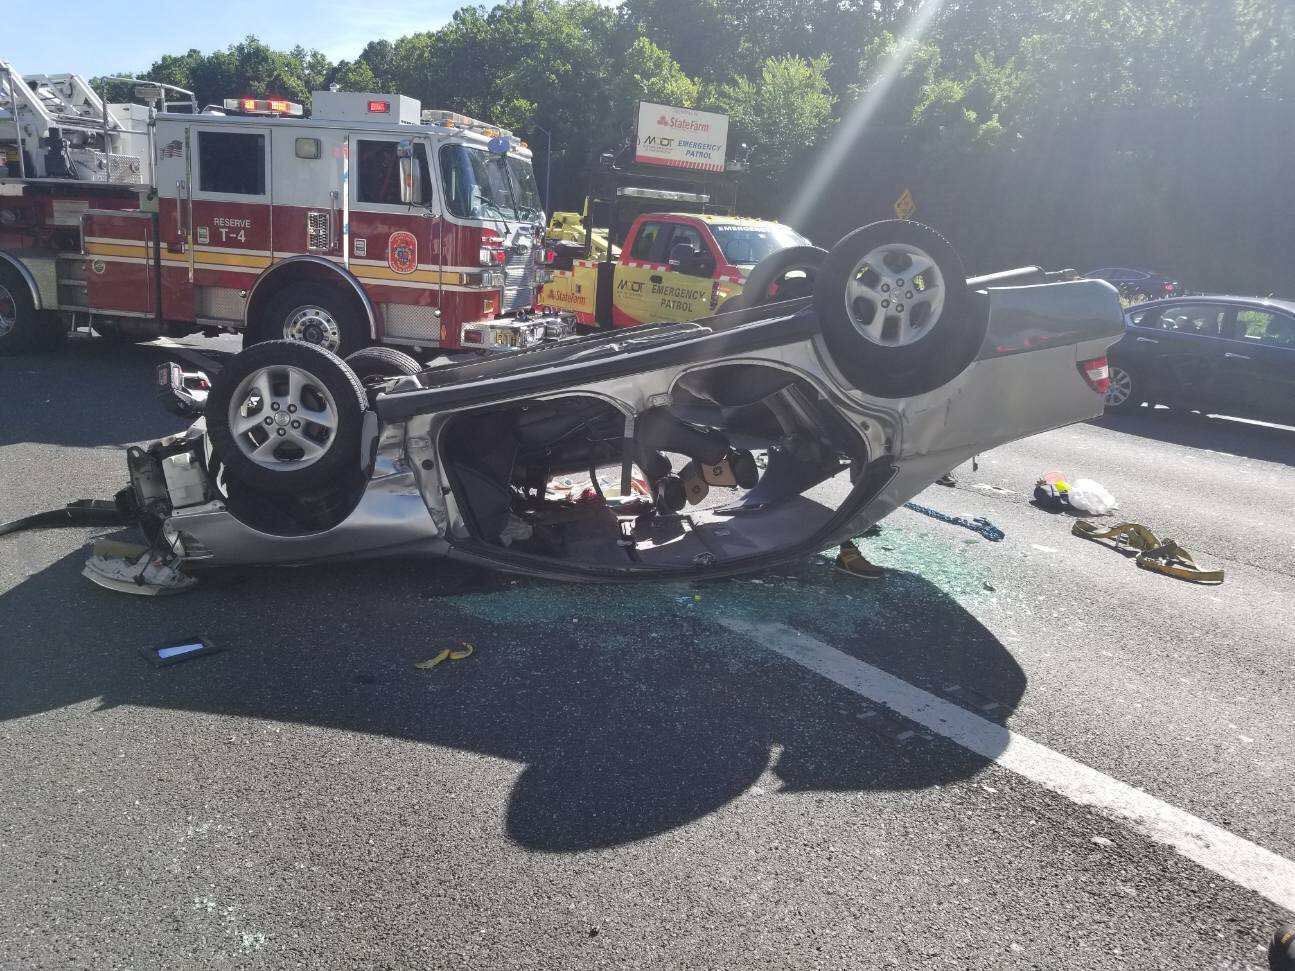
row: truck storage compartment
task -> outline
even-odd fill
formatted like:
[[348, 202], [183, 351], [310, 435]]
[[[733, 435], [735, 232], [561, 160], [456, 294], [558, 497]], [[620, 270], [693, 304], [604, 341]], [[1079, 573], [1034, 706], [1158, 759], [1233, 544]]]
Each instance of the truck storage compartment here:
[[157, 316], [158, 301], [157, 248], [157, 213], [111, 210], [87, 210], [81, 217], [82, 249], [84, 257], [87, 305], [102, 314], [153, 318]]

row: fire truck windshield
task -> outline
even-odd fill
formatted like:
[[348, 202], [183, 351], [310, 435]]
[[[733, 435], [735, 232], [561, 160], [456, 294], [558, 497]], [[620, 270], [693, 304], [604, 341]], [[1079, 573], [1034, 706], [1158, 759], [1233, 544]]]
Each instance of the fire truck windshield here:
[[440, 164], [447, 206], [452, 213], [460, 218], [532, 221], [541, 217], [540, 203], [530, 162], [514, 156], [495, 156], [486, 151], [463, 145], [445, 145], [440, 150]]

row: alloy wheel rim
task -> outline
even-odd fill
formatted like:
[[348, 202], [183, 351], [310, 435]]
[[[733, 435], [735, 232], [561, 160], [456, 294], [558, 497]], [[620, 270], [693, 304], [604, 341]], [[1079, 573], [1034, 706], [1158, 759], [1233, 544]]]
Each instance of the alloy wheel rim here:
[[296, 309], [289, 314], [284, 322], [283, 335], [285, 339], [295, 340], [311, 343], [337, 353], [341, 345], [341, 329], [335, 317], [327, 310], [319, 306], [308, 305]]
[[307, 467], [319, 461], [328, 451], [336, 437], [339, 415], [336, 403], [330, 392], [315, 376], [299, 367], [276, 365], [255, 370], [240, 382], [228, 406], [228, 425], [236, 444], [243, 455], [261, 467], [277, 471]]
[[1106, 398], [1106, 405], [1117, 407], [1125, 403], [1132, 394], [1132, 380], [1128, 372], [1112, 365], [1109, 369], [1109, 383]]
[[927, 336], [938, 322], [944, 306], [946, 290], [944, 278], [934, 258], [919, 247], [895, 243], [876, 247], [858, 262], [848, 276], [845, 291], [846, 313], [857, 332], [869, 342], [883, 347], [901, 347], [913, 344]]
[[4, 285], [0, 284], [0, 338], [7, 336], [17, 327], [17, 303], [15, 297]]

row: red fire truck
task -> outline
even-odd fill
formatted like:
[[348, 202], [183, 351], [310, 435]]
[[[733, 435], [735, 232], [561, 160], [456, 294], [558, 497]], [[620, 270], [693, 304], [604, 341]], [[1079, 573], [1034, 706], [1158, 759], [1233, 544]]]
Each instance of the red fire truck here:
[[139, 104], [107, 104], [77, 75], [21, 75], [0, 60], [0, 351], [55, 346], [73, 326], [89, 325], [100, 335], [130, 340], [195, 333], [243, 332], [245, 344], [286, 337], [310, 341], [344, 354], [371, 343], [431, 348], [515, 348], [535, 343], [568, 327], [561, 316], [531, 313], [542, 270], [544, 222], [527, 146], [507, 131], [450, 111], [423, 110], [414, 98], [377, 93], [314, 92], [311, 117], [290, 101], [239, 98], [200, 110], [189, 92], [131, 78]]

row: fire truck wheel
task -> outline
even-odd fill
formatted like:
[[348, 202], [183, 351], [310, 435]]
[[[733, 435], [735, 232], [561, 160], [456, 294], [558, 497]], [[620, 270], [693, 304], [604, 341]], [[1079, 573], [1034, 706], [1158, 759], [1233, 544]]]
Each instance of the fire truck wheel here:
[[262, 318], [245, 337], [244, 345], [284, 339], [314, 344], [343, 357], [369, 344], [367, 326], [350, 299], [333, 287], [325, 284], [303, 282], [287, 286], [271, 299]]
[[963, 371], [974, 358], [984, 338], [988, 319], [976, 312], [963, 264], [952, 245], [935, 230], [916, 222], [893, 220], [870, 224], [844, 237], [834, 246], [817, 274], [814, 301], [822, 335], [837, 369], [860, 390], [880, 397], [895, 398], [924, 394], [945, 385]]
[[[754, 266], [740, 294], [724, 303], [725, 308], [732, 309], [763, 305], [812, 295], [818, 270], [828, 255], [827, 251], [815, 246], [796, 246], [772, 253]], [[730, 307], [730, 303], [735, 300], [739, 302]]]
[[312, 491], [329, 484], [345, 467], [359, 467], [363, 417], [368, 401], [362, 384], [345, 362], [328, 350], [300, 341], [280, 340], [262, 343], [238, 353], [213, 381], [204, 411], [209, 437], [229, 476], [262, 493], [281, 495]]
[[0, 266], [0, 354], [10, 354], [25, 351], [53, 350], [61, 343], [67, 331], [58, 315], [37, 310], [26, 282], [14, 271], [6, 266]]

